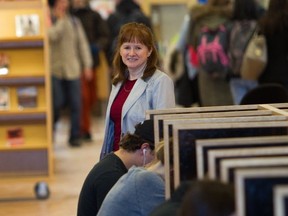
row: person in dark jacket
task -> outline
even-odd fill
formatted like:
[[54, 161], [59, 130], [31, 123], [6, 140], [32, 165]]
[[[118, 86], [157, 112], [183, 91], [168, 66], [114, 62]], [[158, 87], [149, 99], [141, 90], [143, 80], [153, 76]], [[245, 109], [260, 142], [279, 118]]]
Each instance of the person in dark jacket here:
[[134, 134], [127, 133], [121, 140], [119, 150], [107, 155], [91, 169], [84, 182], [81, 190], [78, 202], [77, 216], [96, 216], [101, 206], [103, 201], [107, 194], [121, 176], [127, 173], [128, 169], [133, 166], [143, 166], [154, 160], [154, 150], [155, 146], [154, 141], [154, 125], [153, 120], [147, 120], [140, 124], [136, 125]]
[[100, 64], [100, 60], [99, 56], [100, 52], [105, 50], [108, 44], [109, 32], [108, 26], [105, 20], [101, 16], [98, 12], [94, 11], [90, 8], [88, 0], [72, 0], [71, 10], [72, 14], [79, 18], [83, 26], [85, 32], [88, 39], [93, 60], [93, 72], [91, 80], [84, 79], [84, 77], [81, 78], [81, 83], [82, 87], [81, 89], [82, 99], [81, 122], [81, 137], [85, 140], [91, 140], [91, 135], [90, 128], [91, 126], [90, 117], [92, 110], [97, 98], [96, 91], [97, 87], [96, 84], [96, 80], [97, 68]]
[[259, 84], [268, 83], [277, 83], [282, 85], [288, 90], [288, 34], [288, 0], [270, 0], [267, 12], [263, 16], [259, 21], [260, 31], [265, 35], [266, 39], [268, 54], [268, 60], [266, 68], [262, 74], [259, 79]]
[[107, 54], [107, 58], [109, 65], [112, 65], [112, 63], [114, 51], [116, 44], [116, 39], [119, 33], [121, 26], [129, 22], [135, 22], [144, 24], [150, 28], [152, 31], [152, 26], [150, 18], [144, 14], [144, 13], [141, 9], [140, 5], [134, 0], [120, 0], [116, 2], [115, 12], [114, 12], [108, 17], [107, 21], [109, 28], [110, 33], [109, 46], [106, 53]]

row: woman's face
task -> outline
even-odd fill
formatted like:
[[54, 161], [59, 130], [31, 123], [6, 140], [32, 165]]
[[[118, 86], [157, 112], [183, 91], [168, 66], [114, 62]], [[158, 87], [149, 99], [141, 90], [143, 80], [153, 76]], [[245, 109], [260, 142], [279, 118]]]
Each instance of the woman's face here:
[[148, 47], [140, 43], [134, 42], [126, 42], [122, 44], [120, 48], [120, 54], [122, 58], [123, 63], [127, 66], [129, 71], [137, 71], [137, 69], [141, 68], [147, 61], [148, 57], [150, 56], [151, 52], [148, 48]]

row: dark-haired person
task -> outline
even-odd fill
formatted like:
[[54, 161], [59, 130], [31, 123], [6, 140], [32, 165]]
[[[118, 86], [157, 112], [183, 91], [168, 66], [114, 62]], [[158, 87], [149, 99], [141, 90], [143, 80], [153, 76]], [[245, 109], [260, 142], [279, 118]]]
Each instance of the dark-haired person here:
[[73, 147], [81, 146], [80, 135], [81, 96], [81, 82], [80, 78], [82, 73], [86, 80], [91, 80], [92, 76], [92, 59], [87, 38], [80, 21], [69, 13], [69, 0], [49, 0], [50, 10], [50, 17], [51, 22], [47, 22], [51, 24], [48, 29], [48, 33], [50, 53], [50, 69], [52, 77], [52, 90], [53, 108], [54, 126], [60, 118], [61, 110], [67, 103], [70, 110], [70, 120], [71, 126], [69, 138], [69, 144]]
[[103, 146], [101, 152], [101, 158], [112, 151], [116, 151], [119, 147], [119, 143], [120, 137], [128, 132], [133, 133], [135, 129], [134, 126], [145, 119], [145, 111], [153, 109], [161, 109], [175, 107], [174, 85], [172, 79], [166, 74], [157, 68], [158, 54], [155, 45], [155, 41], [151, 29], [143, 24], [133, 22], [123, 25], [120, 31], [117, 43], [116, 52], [114, 57], [113, 66], [114, 73], [112, 83], [112, 88], [109, 99], [106, 113], [105, 124], [105, 134]]
[[157, 206], [165, 201], [165, 193], [164, 170], [164, 142], [162, 142], [157, 145], [156, 156], [154, 160], [144, 168], [135, 166], [131, 167], [125, 175], [123, 175], [111, 189], [105, 198], [99, 211], [97, 216], [108, 216], [112, 215], [123, 216], [129, 215], [146, 216]]
[[89, 5], [89, 0], [71, 0], [71, 13], [77, 17], [81, 21], [89, 42], [90, 51], [93, 58], [93, 67], [92, 80], [87, 80], [83, 75], [81, 78], [82, 110], [81, 111], [81, 138], [86, 141], [91, 141], [92, 137], [91, 126], [91, 115], [93, 108], [97, 101], [97, 93], [96, 78], [98, 73], [97, 68], [100, 64], [100, 53], [105, 50], [108, 44], [109, 35], [109, 31], [108, 26], [106, 22], [97, 11], [92, 10]]
[[154, 132], [153, 121], [147, 120], [142, 123], [137, 125], [136, 126], [136, 130], [134, 134], [127, 133], [120, 141], [120, 149], [107, 155], [92, 168], [85, 180], [79, 197], [78, 205], [77, 216], [95, 216], [98, 212], [105, 197], [110, 190], [120, 177], [126, 173], [131, 166], [143, 166], [150, 162], [154, 159]]
[[259, 79], [259, 84], [270, 83], [276, 83], [280, 84], [285, 87], [288, 91], [288, 38], [288, 0], [270, 0], [268, 8], [266, 12], [259, 21], [260, 31], [265, 35], [266, 39], [268, 55], [268, 61], [265, 69]]
[[191, 185], [186, 194], [185, 194], [177, 215], [180, 216], [230, 216], [234, 215], [235, 211], [235, 194], [234, 190], [233, 185], [227, 184], [219, 181], [209, 180], [198, 180], [191, 182]]
[[152, 29], [152, 26], [151, 21], [149, 17], [145, 15], [141, 8], [139, 3], [135, 0], [114, 0], [115, 4], [115, 11], [110, 14], [107, 19], [107, 23], [109, 28], [110, 35], [109, 40], [109, 45], [106, 53], [109, 66], [111, 66], [112, 65], [113, 57], [114, 52], [118, 35], [122, 26], [123, 25], [132, 22], [142, 23]]

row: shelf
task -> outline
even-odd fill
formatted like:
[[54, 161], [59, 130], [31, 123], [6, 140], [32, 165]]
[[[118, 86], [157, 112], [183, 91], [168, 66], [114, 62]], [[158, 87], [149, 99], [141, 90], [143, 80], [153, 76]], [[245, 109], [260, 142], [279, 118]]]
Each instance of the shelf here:
[[39, 8], [43, 7], [42, 6], [42, 0], [27, 0], [23, 1], [11, 0], [6, 0], [4, 1], [0, 1], [0, 8], [3, 9], [13, 9], [17, 8], [22, 9]]
[[0, 82], [0, 86], [15, 86], [36, 85], [44, 85], [45, 83], [45, 78], [43, 77], [6, 77], [2, 77], [0, 76], [1, 77]]
[[0, 38], [0, 49], [13, 49], [18, 48], [16, 49], [25, 48], [42, 48], [44, 44], [43, 41], [43, 37], [41, 36], [29, 36], [25, 37], [14, 37], [4, 38]]
[[42, 122], [46, 121], [46, 113], [34, 113], [36, 112], [26, 113], [28, 112], [21, 113], [21, 111], [17, 112], [19, 113], [12, 113], [10, 112], [5, 115], [3, 113], [5, 112], [0, 112], [0, 125], [9, 123], [10, 124], [19, 122], [28, 124], [38, 122]]
[[7, 145], [3, 146], [4, 145], [0, 146], [0, 150], [3, 151], [13, 151], [17, 150], [17, 151], [34, 150], [47, 150], [47, 146], [43, 145], [39, 146], [39, 143], [38, 145], [34, 144], [25, 144], [21, 145], [17, 145], [11, 146]]

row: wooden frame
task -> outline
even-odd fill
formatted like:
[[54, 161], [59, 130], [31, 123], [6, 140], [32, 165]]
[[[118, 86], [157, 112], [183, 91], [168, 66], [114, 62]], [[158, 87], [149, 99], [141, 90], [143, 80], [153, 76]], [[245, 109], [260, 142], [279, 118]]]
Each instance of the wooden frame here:
[[[279, 185], [288, 184], [288, 168], [257, 168], [253, 169], [237, 169], [235, 172], [235, 179], [234, 186], [235, 184], [236, 204], [236, 216], [255, 215], [273, 215], [273, 187], [279, 184]], [[245, 205], [249, 203], [249, 206]], [[265, 212], [265, 214], [262, 213]]]
[[155, 140], [156, 144], [160, 140], [161, 134], [159, 134], [159, 127], [163, 127], [163, 123], [162, 123], [164, 119], [183, 119], [192, 118], [229, 117], [252, 116], [277, 115], [281, 115], [288, 116], [288, 113], [284, 113], [288, 108], [288, 103], [277, 103], [279, 104], [259, 105], [240, 105], [222, 106], [200, 107], [180, 108], [176, 108], [157, 110], [146, 110], [146, 119], [154, 119]]
[[[180, 133], [181, 131], [188, 134], [184, 139], [190, 138], [191, 149], [195, 148], [195, 141], [199, 139], [208, 138], [219, 138], [230, 137], [247, 136], [280, 135], [287, 134], [287, 128], [288, 124], [287, 120], [283, 121], [275, 122], [261, 122], [261, 124], [258, 122], [239, 122], [235, 123], [231, 117], [231, 122], [221, 123], [217, 122], [213, 123], [202, 123], [196, 124], [191, 120], [184, 122], [180, 120], [169, 121], [171, 120], [164, 121], [164, 143], [168, 143], [169, 139], [169, 132], [168, 125], [172, 126], [173, 132], [173, 142], [174, 178], [174, 189], [180, 184], [180, 166], [179, 145], [182, 143], [178, 140], [182, 136]], [[171, 185], [170, 176], [170, 165], [167, 163], [165, 163], [166, 193], [166, 197], [170, 197], [170, 189]], [[191, 155], [192, 159], [190, 162], [195, 169], [196, 172], [196, 154], [192, 151]], [[169, 150], [168, 145], [164, 145], [165, 160], [169, 161]], [[194, 137], [193, 140], [189, 137], [189, 133], [192, 133]], [[229, 130], [229, 137], [227, 134], [227, 130]], [[199, 134], [202, 135], [197, 137], [197, 133]], [[188, 167], [190, 165], [184, 164]], [[201, 130], [206, 132], [201, 132]], [[241, 134], [238, 132], [241, 131]], [[209, 133], [213, 132], [213, 134]]]
[[[245, 105], [217, 106], [213, 107], [202, 107], [180, 108], [157, 110], [148, 110], [146, 113], [146, 119], [154, 119], [154, 125], [156, 145], [160, 139], [161, 133], [159, 136], [159, 128], [163, 123], [163, 133], [164, 141], [166, 144], [169, 140], [169, 138], [172, 134], [172, 126], [177, 119], [182, 117], [182, 122], [177, 124], [193, 123], [202, 124], [212, 122], [217, 123], [217, 120], [220, 125], [223, 121], [232, 122], [236, 120], [240, 122], [244, 120], [243, 115], [248, 117], [253, 115], [258, 116], [256, 112], [263, 112], [259, 116], [263, 115], [272, 116], [278, 115], [279, 116], [288, 116], [287, 109], [288, 103], [279, 103], [281, 104]], [[166, 198], [170, 197], [170, 176], [168, 170], [170, 169], [170, 165], [167, 163], [165, 163], [166, 175], [165, 173], [166, 181]], [[165, 160], [169, 161], [169, 148], [165, 145]], [[210, 117], [223, 116], [227, 115], [230, 118], [214, 118], [214, 120]], [[238, 119], [229, 119], [232, 118], [236, 118], [238, 112], [240, 116], [243, 116]], [[176, 179], [174, 187], [179, 183]], [[188, 118], [194, 118], [194, 120], [186, 119]], [[248, 122], [253, 119], [246, 119]], [[257, 119], [263, 122], [263, 119]], [[273, 122], [275, 120], [269, 119]], [[208, 119], [204, 119], [205, 116]], [[166, 125], [164, 124], [166, 121]], [[173, 119], [175, 120], [168, 120]], [[281, 120], [285, 121], [284, 119]]]
[[274, 216], [286, 216], [288, 213], [288, 185], [278, 185], [273, 188], [274, 213]]
[[207, 152], [211, 149], [228, 149], [235, 148], [248, 147], [246, 146], [252, 147], [277, 146], [287, 146], [288, 142], [288, 136], [282, 135], [284, 136], [274, 136], [252, 137], [245, 137], [214, 139], [208, 139], [196, 140], [196, 150], [197, 172], [197, 178], [201, 179], [204, 178], [205, 174], [208, 170], [208, 159]]
[[267, 167], [288, 167], [288, 159], [287, 155], [283, 156], [272, 155], [268, 156], [262, 157], [257, 157], [245, 158], [243, 161], [243, 158], [239, 158], [225, 159], [220, 162], [220, 180], [223, 182], [229, 183], [233, 183], [234, 181], [234, 173], [236, 169], [246, 168]]
[[243, 161], [247, 160], [252, 157], [259, 157], [261, 156], [262, 158], [266, 156], [288, 156], [288, 147], [273, 147], [269, 146], [271, 147], [257, 147], [253, 148], [247, 147], [249, 148], [242, 148], [215, 150], [210, 150], [208, 153], [208, 178], [216, 180], [217, 179], [219, 179], [220, 173], [220, 163], [224, 161], [226, 159], [238, 158], [240, 160], [242, 159]]

